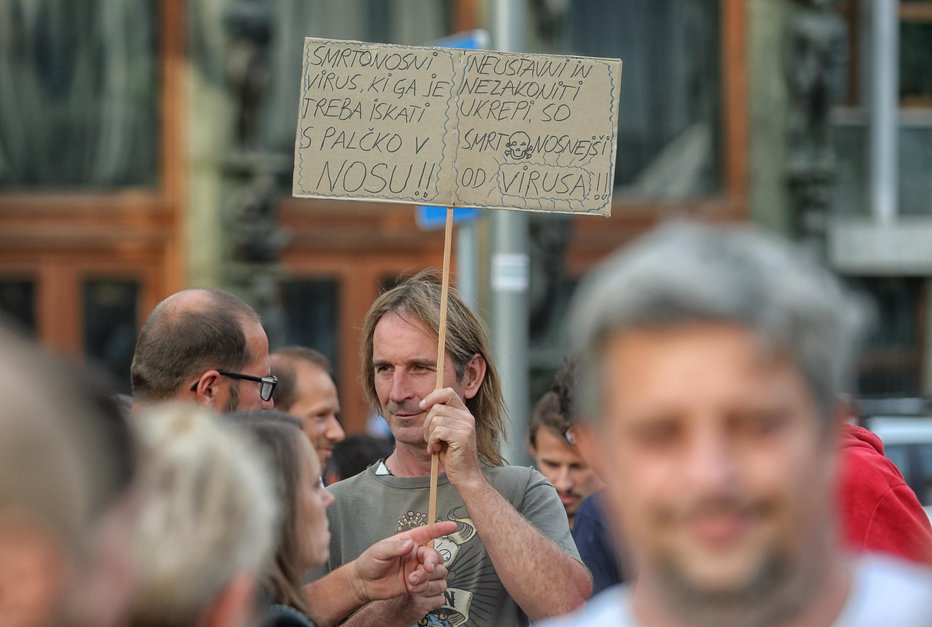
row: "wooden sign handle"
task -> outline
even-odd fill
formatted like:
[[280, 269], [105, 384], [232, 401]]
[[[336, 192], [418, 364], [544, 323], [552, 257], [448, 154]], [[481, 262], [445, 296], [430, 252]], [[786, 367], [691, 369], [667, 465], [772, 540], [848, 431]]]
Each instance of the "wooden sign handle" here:
[[[446, 335], [450, 264], [450, 257], [452, 245], [453, 208], [448, 206], [446, 215], [445, 228], [441, 291], [440, 314], [438, 333], [438, 353], [436, 367], [437, 376], [435, 389], [441, 389], [443, 385], [443, 376], [445, 356], [445, 341]], [[429, 489], [428, 523], [436, 522], [437, 487], [439, 472], [439, 454], [435, 453], [431, 455], [431, 469]], [[429, 546], [433, 549], [434, 541], [430, 539]]]

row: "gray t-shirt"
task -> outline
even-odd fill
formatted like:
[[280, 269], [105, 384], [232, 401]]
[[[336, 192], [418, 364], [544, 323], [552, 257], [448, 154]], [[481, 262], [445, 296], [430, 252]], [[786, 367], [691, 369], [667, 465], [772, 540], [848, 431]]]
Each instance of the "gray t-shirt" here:
[[[831, 625], [835, 627], [932, 627], [932, 570], [877, 555], [871, 555], [858, 559], [851, 589], [841, 613]], [[617, 586], [608, 589], [593, 598], [585, 608], [562, 618], [537, 624], [537, 627], [601, 627], [607, 625], [618, 627], [643, 627], [633, 613], [630, 586]]]
[[[504, 627], [528, 624], [528, 620], [507, 593], [497, 574], [462, 500], [445, 475], [441, 474], [438, 481], [437, 520], [450, 520], [459, 523], [458, 531], [436, 540], [435, 547], [443, 557], [450, 572], [445, 605], [427, 616], [426, 625], [451, 626], [471, 625]], [[312, 576], [316, 578], [358, 557], [360, 553], [380, 539], [427, 523], [429, 477], [398, 477], [387, 474], [376, 474], [381, 464], [375, 464], [361, 474], [329, 487], [337, 499], [328, 511], [332, 536], [328, 564]], [[574, 558], [579, 559], [568, 525], [566, 514], [554, 488], [538, 471], [527, 467], [483, 467], [486, 478], [530, 523]]]

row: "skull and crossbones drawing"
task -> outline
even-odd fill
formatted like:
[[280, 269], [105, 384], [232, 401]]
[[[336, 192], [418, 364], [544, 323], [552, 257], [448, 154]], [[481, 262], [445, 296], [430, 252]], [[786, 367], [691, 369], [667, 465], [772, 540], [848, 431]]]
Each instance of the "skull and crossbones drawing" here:
[[522, 131], [516, 131], [509, 136], [504, 153], [505, 155], [514, 159], [529, 159], [533, 152], [533, 147], [531, 144], [529, 135]]

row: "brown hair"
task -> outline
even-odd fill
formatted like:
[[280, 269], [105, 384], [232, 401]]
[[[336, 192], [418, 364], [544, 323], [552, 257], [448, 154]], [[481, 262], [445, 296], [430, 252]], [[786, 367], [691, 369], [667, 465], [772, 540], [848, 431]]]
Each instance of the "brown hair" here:
[[288, 411], [296, 401], [296, 384], [295, 365], [296, 361], [304, 361], [319, 367], [328, 374], [332, 376], [331, 364], [326, 356], [316, 350], [301, 346], [289, 346], [278, 349], [270, 355], [271, 368], [272, 374], [279, 379], [273, 393], [274, 405]]
[[245, 322], [261, 323], [258, 314], [247, 304], [232, 294], [213, 289], [184, 290], [167, 298], [150, 313], [139, 334], [131, 368], [131, 376], [134, 395], [140, 401], [151, 402], [172, 399], [188, 381], [208, 368], [241, 369], [255, 358], [249, 352], [243, 328]]
[[302, 590], [303, 570], [296, 560], [299, 554], [297, 507], [299, 484], [302, 474], [298, 444], [304, 436], [300, 421], [280, 411], [263, 411], [235, 412], [224, 416], [247, 430], [261, 450], [265, 452], [277, 489], [281, 514], [279, 528], [275, 543], [274, 560], [268, 564], [262, 575], [263, 583], [272, 600], [295, 608], [309, 616], [310, 611]]
[[[499, 449], [499, 442], [506, 436], [505, 429], [506, 414], [499, 376], [493, 362], [489, 340], [483, 324], [464, 302], [455, 289], [451, 287], [448, 300], [446, 350], [450, 354], [458, 380], [463, 377], [467, 363], [477, 354], [487, 363], [485, 377], [476, 395], [464, 402], [475, 418], [477, 447], [480, 457], [489, 464], [499, 466], [506, 463]], [[394, 313], [417, 320], [436, 335], [439, 331], [439, 318], [441, 285], [438, 273], [426, 269], [379, 296], [373, 304], [363, 321], [361, 353], [362, 381], [367, 400], [375, 411], [382, 412], [375, 386], [372, 364], [375, 327], [385, 314]]]
[[539, 398], [532, 411], [528, 434], [531, 446], [536, 448], [536, 435], [540, 427], [547, 427], [565, 439], [569, 430], [577, 420], [577, 411], [575, 406], [576, 364], [572, 357], [568, 357], [555, 375], [550, 389]]

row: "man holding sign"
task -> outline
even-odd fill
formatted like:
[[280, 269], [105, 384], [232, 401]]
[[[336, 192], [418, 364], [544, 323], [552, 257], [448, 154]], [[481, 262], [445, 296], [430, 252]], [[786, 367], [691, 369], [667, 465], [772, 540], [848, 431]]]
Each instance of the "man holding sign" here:
[[498, 447], [505, 428], [502, 392], [484, 328], [460, 297], [451, 291], [447, 318], [446, 355], [442, 388], [435, 390], [441, 284], [433, 275], [421, 273], [376, 299], [364, 322], [362, 358], [365, 389], [371, 405], [386, 418], [397, 444], [390, 457], [355, 477], [330, 487], [338, 499], [328, 511], [333, 535], [327, 571], [353, 559], [373, 543], [392, 534], [427, 523], [429, 477], [432, 453], [439, 453], [441, 468], [437, 501], [437, 518], [458, 523], [456, 532], [438, 539], [435, 545], [450, 572], [444, 605], [408, 596], [368, 604], [350, 619], [364, 625], [409, 624], [425, 619], [429, 625], [517, 625], [566, 612], [582, 604], [591, 592], [591, 581], [575, 550], [561, 503], [552, 485], [534, 469], [506, 466]]

